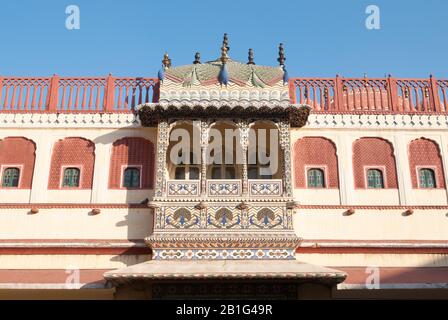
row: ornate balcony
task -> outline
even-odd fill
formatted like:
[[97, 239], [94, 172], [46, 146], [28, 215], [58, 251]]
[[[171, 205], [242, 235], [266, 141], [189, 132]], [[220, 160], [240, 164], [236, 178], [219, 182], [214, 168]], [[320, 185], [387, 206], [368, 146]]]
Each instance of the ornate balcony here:
[[282, 191], [282, 179], [261, 180], [256, 179], [258, 180], [253, 179], [255, 180], [249, 180], [249, 195], [252, 196], [281, 196], [283, 192]]

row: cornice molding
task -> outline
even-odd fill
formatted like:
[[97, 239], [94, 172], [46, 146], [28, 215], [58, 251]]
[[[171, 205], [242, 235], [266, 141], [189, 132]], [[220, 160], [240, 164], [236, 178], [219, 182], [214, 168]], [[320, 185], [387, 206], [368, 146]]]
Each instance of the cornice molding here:
[[379, 114], [366, 112], [357, 114], [353, 113], [321, 113], [311, 112], [308, 118], [308, 121], [304, 128], [315, 129], [315, 128], [348, 129], [390, 129], [394, 130], [399, 129], [426, 129], [433, 130], [448, 129], [448, 115], [410, 114]]
[[0, 126], [4, 128], [21, 128], [25, 127], [40, 128], [136, 128], [141, 127], [137, 115], [133, 113], [14, 113], [0, 113]]

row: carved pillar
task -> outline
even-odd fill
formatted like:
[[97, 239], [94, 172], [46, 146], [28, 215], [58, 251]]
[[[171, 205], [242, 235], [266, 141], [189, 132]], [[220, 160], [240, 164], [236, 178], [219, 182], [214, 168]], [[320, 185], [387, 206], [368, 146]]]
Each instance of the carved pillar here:
[[158, 125], [158, 140], [157, 138], [158, 143], [157, 147], [156, 180], [155, 193], [156, 197], [162, 197], [166, 195], [166, 178], [165, 173], [167, 158], [167, 151], [169, 143], [169, 125], [167, 121], [161, 120]]
[[209, 122], [205, 120], [201, 120], [200, 123], [200, 131], [201, 137], [200, 135], [201, 157], [201, 196], [205, 196], [206, 194], [207, 170], [207, 150], [209, 139], [209, 133], [210, 129], [209, 127], [210, 123]]
[[289, 122], [285, 121], [280, 121], [278, 125], [279, 131], [279, 142], [280, 146], [283, 151], [283, 163], [282, 167], [283, 171], [283, 196], [288, 197], [292, 197], [293, 191], [292, 192], [291, 165], [291, 156], [290, 133], [290, 126]]
[[249, 141], [249, 125], [247, 121], [243, 120], [237, 123], [237, 125], [239, 130], [239, 134], [241, 151], [241, 155], [242, 173], [241, 172], [242, 178], [242, 195], [247, 197], [248, 193], [248, 174], [247, 153]]

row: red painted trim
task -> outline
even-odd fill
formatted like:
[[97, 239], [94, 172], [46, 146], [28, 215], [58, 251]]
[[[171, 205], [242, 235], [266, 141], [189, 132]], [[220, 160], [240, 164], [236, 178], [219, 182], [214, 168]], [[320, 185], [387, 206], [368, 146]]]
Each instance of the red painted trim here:
[[[448, 277], [448, 267], [379, 267], [380, 284], [394, 284], [425, 283], [447, 283]], [[370, 272], [366, 272], [366, 267], [331, 267], [349, 274], [343, 284], [366, 284], [366, 280], [371, 274]]]
[[351, 239], [305, 239], [300, 243], [320, 243], [318, 242], [327, 243], [370, 243], [374, 244], [377, 243], [381, 243], [396, 244], [394, 243], [403, 244], [414, 244], [412, 245], [419, 244], [427, 243], [434, 244], [448, 244], [448, 240], [409, 240], [405, 239], [395, 240], [373, 240]]
[[81, 203], [23, 203], [0, 203], [0, 209], [31, 209], [32, 207], [36, 207], [40, 209], [66, 209], [83, 208], [90, 209], [94, 208], [115, 209], [149, 209], [147, 205], [143, 204], [126, 204], [116, 203], [118, 204], [110, 203], [106, 204], [96, 203], [90, 203], [85, 204]]
[[[0, 269], [0, 283], [65, 283], [71, 271], [63, 269], [9, 269], [11, 270], [4, 269]], [[79, 269], [80, 283], [105, 282], [103, 275], [106, 272], [111, 270], [109, 269]]]
[[125, 248], [117, 247], [104, 248], [87, 247], [89, 248], [81, 247], [42, 247], [38, 248], [32, 247], [25, 248], [19, 247], [0, 247], [0, 255], [150, 255], [153, 251], [148, 247], [135, 247]]
[[0, 255], [147, 255], [153, 252], [145, 243], [143, 239], [128, 240], [120, 239], [112, 239], [108, 240], [98, 239], [0, 239]]
[[[147, 205], [143, 204], [134, 204], [112, 203], [39, 203], [0, 203], [0, 209], [31, 209], [32, 207], [36, 207], [40, 209], [62, 209], [85, 208], [89, 209], [93, 208], [116, 209], [149, 209]], [[426, 210], [444, 210], [448, 209], [448, 205], [410, 205], [406, 206], [398, 205], [298, 205], [297, 208], [302, 209], [337, 209], [346, 210], [350, 208], [356, 209], [377, 210], [410, 209], [408, 208]]]
[[357, 209], [376, 209], [380, 210], [397, 209], [410, 209], [408, 208], [417, 209], [427, 210], [436, 209], [441, 209], [445, 210], [448, 209], [448, 205], [410, 205], [406, 206], [398, 205], [298, 205], [297, 208], [302, 209], [338, 209], [345, 210], [350, 208]]
[[112, 243], [128, 244], [132, 245], [133, 244], [143, 244], [145, 243], [143, 239], [0, 239], [0, 244], [3, 243], [88, 243], [98, 245], [108, 245]]
[[[379, 267], [380, 275], [380, 284], [405, 284], [414, 283], [418, 284], [445, 283], [447, 282], [448, 267], [388, 267]], [[14, 283], [18, 284], [23, 283], [47, 283], [51, 284], [58, 283], [66, 283], [67, 278], [72, 270], [56, 269], [0, 269], [0, 283]], [[366, 280], [370, 275], [365, 266], [361, 267], [343, 266], [334, 267], [328, 266], [347, 273], [347, 278], [343, 284], [366, 284]], [[79, 269], [80, 283], [93, 283], [95, 282], [104, 283], [103, 274], [111, 269]]]
[[448, 254], [448, 248], [426, 248], [422, 247], [416, 248], [404, 247], [406, 248], [394, 247], [330, 247], [321, 246], [317, 247], [299, 247], [296, 249], [296, 253], [301, 254]]

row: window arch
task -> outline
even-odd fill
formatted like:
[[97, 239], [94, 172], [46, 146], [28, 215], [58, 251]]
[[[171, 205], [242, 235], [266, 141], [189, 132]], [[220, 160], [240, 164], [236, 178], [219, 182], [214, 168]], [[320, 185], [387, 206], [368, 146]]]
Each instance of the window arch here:
[[[4, 187], [4, 171], [8, 168], [15, 168], [19, 169], [19, 174], [16, 188], [21, 189], [31, 189], [35, 163], [35, 156], [36, 146], [34, 142], [24, 137], [7, 137], [3, 139], [0, 139], [0, 168], [3, 168], [0, 173], [0, 188]], [[14, 185], [16, 184], [12, 181], [7, 183], [11, 183]]]
[[177, 180], [199, 180], [200, 176], [199, 162], [196, 156], [193, 152], [190, 152], [189, 157], [189, 161], [186, 161], [186, 157], [179, 151], [178, 156], [182, 159], [179, 164], [175, 166], [174, 178]]
[[95, 144], [91, 141], [87, 139], [79, 137], [68, 137], [57, 141], [54, 145], [52, 154], [48, 187], [50, 189], [59, 189], [62, 187], [78, 187], [81, 189], [91, 189], [93, 181], [93, 174], [95, 159]]
[[[410, 142], [409, 147], [409, 165], [410, 167], [412, 184], [413, 188], [430, 188], [432, 187], [424, 187], [422, 183], [423, 175], [425, 173], [425, 181], [429, 183], [432, 175], [435, 175], [432, 183], [434, 186], [433, 188], [445, 188], [444, 174], [443, 169], [442, 158], [441, 158], [439, 145], [435, 141], [424, 138], [420, 138]], [[424, 169], [432, 170], [432, 172], [428, 171], [420, 171]]]
[[[396, 164], [393, 146], [389, 141], [379, 137], [363, 137], [353, 142], [352, 148], [353, 152], [352, 156], [353, 162], [353, 171], [355, 188], [359, 189], [372, 188], [385, 188], [398, 189], [398, 182], [396, 170]], [[370, 169], [378, 171], [373, 171], [369, 172]]]
[[123, 187], [126, 188], [139, 188], [140, 186], [140, 168], [134, 167], [129, 167], [124, 169], [123, 176]]
[[124, 185], [124, 168], [140, 168], [139, 186], [136, 188], [147, 189], [153, 189], [154, 163], [155, 156], [153, 143], [149, 140], [139, 137], [125, 137], [115, 141], [112, 146], [112, 152], [110, 161], [109, 178], [109, 189], [117, 189], [126, 188]]
[[310, 188], [324, 188], [325, 186], [325, 177], [324, 170], [319, 168], [311, 168], [307, 170], [307, 186]]
[[81, 172], [79, 168], [73, 167], [69, 167], [64, 169], [62, 185], [62, 187], [79, 187], [80, 185], [80, 180]]
[[366, 174], [367, 176], [367, 187], [370, 188], [376, 189], [380, 189], [384, 188], [384, 183], [383, 172], [379, 169], [368, 169]]
[[20, 173], [20, 169], [16, 167], [8, 167], [10, 168], [5, 168], [3, 172], [2, 183], [2, 187], [13, 188], [18, 188], [19, 186]]
[[325, 167], [325, 186], [328, 188], [339, 188], [338, 167], [338, 162], [335, 144], [330, 140], [323, 137], [303, 137], [295, 142], [293, 153], [294, 174], [295, 186], [297, 188], [306, 188], [308, 184], [307, 179], [308, 170], [305, 168], [311, 166], [321, 167]]
[[436, 182], [436, 177], [435, 172], [433, 169], [429, 168], [422, 168], [418, 170], [419, 174], [419, 184], [420, 188], [435, 188], [437, 187]]

